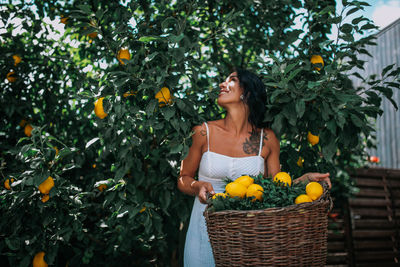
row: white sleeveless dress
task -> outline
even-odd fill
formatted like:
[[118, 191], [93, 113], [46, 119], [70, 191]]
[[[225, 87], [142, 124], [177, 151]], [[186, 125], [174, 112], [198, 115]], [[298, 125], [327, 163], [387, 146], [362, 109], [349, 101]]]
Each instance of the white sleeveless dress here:
[[[210, 151], [209, 146], [209, 129], [206, 122], [208, 150], [203, 153], [200, 163], [198, 176], [200, 181], [210, 182], [214, 189], [215, 193], [224, 192], [225, 188], [225, 184], [224, 179], [229, 178], [233, 180], [243, 175], [254, 175], [264, 174], [264, 159], [261, 155], [263, 131], [261, 131], [259, 154], [255, 156], [241, 157], [232, 157], [220, 154]], [[189, 225], [186, 237], [184, 252], [184, 267], [211, 267], [215, 266], [212, 250], [207, 231], [205, 219], [203, 215], [206, 205], [201, 203], [196, 195], [194, 202]]]

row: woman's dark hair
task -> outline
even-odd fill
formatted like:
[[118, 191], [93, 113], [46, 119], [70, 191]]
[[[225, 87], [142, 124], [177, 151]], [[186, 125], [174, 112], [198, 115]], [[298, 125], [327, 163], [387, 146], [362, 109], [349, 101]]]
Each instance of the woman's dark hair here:
[[248, 121], [253, 125], [258, 128], [263, 128], [268, 126], [268, 123], [264, 122], [264, 118], [266, 110], [267, 96], [266, 90], [265, 86], [259, 77], [255, 74], [247, 70], [239, 68], [235, 68], [239, 81], [240, 85], [244, 91], [244, 100], [247, 104], [249, 108], [249, 113]]

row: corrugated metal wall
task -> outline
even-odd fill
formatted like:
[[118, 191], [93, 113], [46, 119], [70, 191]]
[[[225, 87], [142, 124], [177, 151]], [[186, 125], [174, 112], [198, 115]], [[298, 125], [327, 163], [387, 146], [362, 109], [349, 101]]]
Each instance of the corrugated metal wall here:
[[[384, 100], [381, 107], [384, 112], [382, 116], [378, 118], [376, 122], [378, 148], [367, 152], [372, 156], [373, 155], [380, 157], [379, 167], [400, 169], [400, 111], [397, 111], [389, 101], [385, 99]], [[376, 40], [377, 46], [371, 46], [367, 47], [368, 52], [373, 56], [373, 58], [363, 55], [358, 58], [368, 62], [364, 64], [365, 71], [360, 70], [359, 72], [364, 78], [371, 74], [381, 74], [383, 68], [391, 64], [396, 63], [396, 67], [400, 67], [400, 19], [397, 20], [379, 32]], [[400, 108], [400, 90], [395, 90], [393, 98]], [[354, 78], [354, 86], [360, 86], [360, 80]]]

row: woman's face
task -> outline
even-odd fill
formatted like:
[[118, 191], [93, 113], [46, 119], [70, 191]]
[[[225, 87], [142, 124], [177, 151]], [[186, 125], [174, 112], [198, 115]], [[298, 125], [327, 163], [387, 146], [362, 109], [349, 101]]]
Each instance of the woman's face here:
[[219, 106], [220, 104], [223, 108], [226, 104], [239, 103], [244, 101], [239, 97], [243, 94], [243, 90], [240, 86], [238, 77], [236, 72], [233, 72], [228, 76], [224, 82], [220, 83], [219, 88], [220, 86], [220, 91], [217, 102]]

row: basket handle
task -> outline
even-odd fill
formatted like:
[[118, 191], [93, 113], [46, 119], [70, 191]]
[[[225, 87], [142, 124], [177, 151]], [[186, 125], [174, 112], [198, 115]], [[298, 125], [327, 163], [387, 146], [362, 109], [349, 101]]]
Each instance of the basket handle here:
[[320, 182], [323, 187], [324, 191], [324, 193], [323, 197], [329, 201], [329, 206], [327, 210], [328, 214], [332, 210], [334, 205], [333, 202], [333, 201], [330, 195], [330, 190], [327, 182], [323, 181]]

